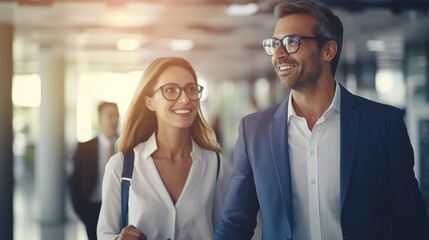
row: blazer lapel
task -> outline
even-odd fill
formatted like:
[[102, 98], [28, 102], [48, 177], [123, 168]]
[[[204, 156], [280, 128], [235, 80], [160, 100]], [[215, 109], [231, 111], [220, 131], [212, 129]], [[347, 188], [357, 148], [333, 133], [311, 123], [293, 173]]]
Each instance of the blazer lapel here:
[[286, 215], [290, 221], [291, 220], [292, 214], [291, 184], [290, 169], [288, 146], [287, 135], [287, 107], [288, 99], [285, 99], [279, 106], [274, 116], [273, 121], [269, 124], [270, 136], [270, 143], [272, 155], [272, 158], [275, 168], [279, 186], [282, 197], [282, 200], [286, 210]]
[[352, 94], [345, 89], [345, 88], [341, 86], [341, 111], [340, 144], [340, 186], [341, 208], [342, 209], [349, 184], [350, 177], [352, 170], [353, 165], [355, 158], [355, 153], [356, 149], [357, 139], [359, 128], [359, 121], [360, 113], [355, 107], [357, 103]]

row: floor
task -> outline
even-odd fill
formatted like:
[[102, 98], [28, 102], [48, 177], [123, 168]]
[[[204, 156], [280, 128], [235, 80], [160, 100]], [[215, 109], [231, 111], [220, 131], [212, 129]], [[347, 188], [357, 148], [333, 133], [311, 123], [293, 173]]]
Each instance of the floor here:
[[66, 221], [56, 224], [42, 225], [35, 218], [35, 211], [36, 207], [34, 203], [34, 184], [31, 175], [27, 173], [18, 161], [15, 165], [15, 180], [14, 203], [14, 240], [87, 240], [86, 232], [84, 226], [77, 218], [72, 209], [68, 196], [66, 196], [66, 208], [65, 213], [66, 217]]

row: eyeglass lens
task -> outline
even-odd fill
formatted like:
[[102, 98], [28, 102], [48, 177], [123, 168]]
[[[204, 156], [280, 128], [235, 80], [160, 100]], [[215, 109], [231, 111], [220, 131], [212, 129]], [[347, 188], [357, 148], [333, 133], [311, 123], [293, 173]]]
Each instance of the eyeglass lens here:
[[183, 90], [186, 94], [190, 100], [198, 100], [201, 98], [203, 87], [195, 83], [192, 83], [188, 84], [182, 88], [178, 85], [173, 83], [169, 83], [164, 85], [160, 88], [164, 97], [168, 100], [173, 101], [177, 100], [180, 96]]
[[263, 41], [263, 46], [267, 54], [271, 56], [274, 55], [275, 49], [279, 46], [277, 45], [282, 44], [283, 47], [286, 52], [291, 53], [295, 53], [298, 49], [300, 45], [300, 37], [298, 36], [287, 36], [280, 40], [274, 38], [270, 38]]

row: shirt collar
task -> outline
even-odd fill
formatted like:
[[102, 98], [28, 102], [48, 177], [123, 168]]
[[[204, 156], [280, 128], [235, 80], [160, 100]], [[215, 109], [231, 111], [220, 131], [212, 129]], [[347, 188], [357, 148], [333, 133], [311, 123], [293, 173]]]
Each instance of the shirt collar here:
[[[158, 149], [156, 141], [156, 136], [155, 131], [144, 144], [143, 153], [143, 158], [146, 159], [148, 158]], [[191, 138], [192, 143], [192, 147], [191, 156], [193, 161], [197, 160], [201, 161], [202, 159], [202, 148], [192, 139]]]
[[105, 147], [109, 147], [112, 145], [110, 144], [115, 144], [115, 143], [117, 139], [117, 137], [116, 137], [113, 139], [112, 140], [107, 137], [104, 133], [99, 133], [98, 135], [98, 139], [100, 144]]
[[[330, 109], [334, 109], [340, 112], [341, 98], [341, 89], [338, 83], [338, 82], [335, 81], [336, 88], [335, 89], [334, 97], [331, 103], [331, 104], [325, 112], [325, 113], [329, 111]], [[292, 90], [289, 94], [288, 103], [288, 110], [287, 123], [289, 123], [291, 115], [292, 116], [297, 116], [296, 112], [294, 108], [291, 100], [292, 98]]]
[[287, 115], [288, 113], [287, 120], [288, 125], [291, 117], [292, 116], [297, 116], [297, 115], [292, 103], [292, 90], [289, 94], [288, 101], [288, 110]]
[[332, 108], [340, 112], [341, 108], [341, 90], [340, 86], [337, 81], [336, 84], [336, 88], [333, 100], [331, 104], [330, 108]]
[[146, 159], [153, 153], [157, 150], [156, 136], [155, 133], [153, 133], [144, 144], [143, 153], [143, 158]]
[[191, 156], [193, 161], [197, 160], [202, 161], [202, 155], [203, 157], [202, 153], [203, 151], [201, 147], [191, 138], [192, 143], [192, 147]]

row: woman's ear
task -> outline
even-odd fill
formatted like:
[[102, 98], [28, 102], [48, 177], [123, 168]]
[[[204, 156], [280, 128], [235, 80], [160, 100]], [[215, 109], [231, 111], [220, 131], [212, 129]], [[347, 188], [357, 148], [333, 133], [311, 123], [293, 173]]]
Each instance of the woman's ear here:
[[153, 102], [152, 98], [147, 96], [144, 97], [145, 104], [148, 109], [152, 111], [154, 111]]

